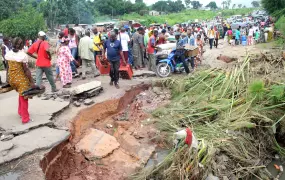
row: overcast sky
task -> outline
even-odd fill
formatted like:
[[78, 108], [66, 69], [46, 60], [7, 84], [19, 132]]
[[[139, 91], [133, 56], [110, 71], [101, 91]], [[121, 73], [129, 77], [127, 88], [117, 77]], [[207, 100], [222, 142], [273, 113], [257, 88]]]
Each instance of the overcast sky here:
[[[232, 4], [230, 5], [235, 4], [242, 4], [248, 6], [246, 7], [251, 7], [251, 4], [252, 0], [232, 0]], [[144, 0], [144, 2], [148, 5], [150, 5], [160, 0]], [[203, 4], [203, 6], [207, 5], [209, 2], [214, 1], [212, 0], [202, 0], [198, 1], [202, 4]], [[217, 3], [217, 6], [222, 7], [221, 2], [224, 0], [214, 0]], [[136, 0], [130, 0], [133, 2]]]

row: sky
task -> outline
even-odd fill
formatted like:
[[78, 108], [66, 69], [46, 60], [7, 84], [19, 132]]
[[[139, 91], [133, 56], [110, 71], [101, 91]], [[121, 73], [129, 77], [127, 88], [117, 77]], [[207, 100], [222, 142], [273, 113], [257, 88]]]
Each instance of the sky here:
[[[251, 4], [252, 0], [232, 0], [232, 4], [242, 4], [248, 6], [246, 7], [251, 7]], [[203, 6], [207, 5], [209, 2], [214, 1], [217, 3], [217, 6], [222, 7], [221, 3], [222, 3], [223, 0], [199, 0], [200, 3], [204, 5]], [[144, 2], [148, 5], [150, 5], [158, 1], [159, 0], [144, 0]], [[136, 0], [130, 0], [133, 2]]]

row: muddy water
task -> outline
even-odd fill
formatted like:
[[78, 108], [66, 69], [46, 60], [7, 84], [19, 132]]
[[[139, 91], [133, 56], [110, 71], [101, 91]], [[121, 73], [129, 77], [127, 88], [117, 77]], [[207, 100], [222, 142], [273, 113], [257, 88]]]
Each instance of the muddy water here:
[[[40, 164], [47, 180], [64, 179], [73, 180], [90, 179], [91, 177], [94, 179], [115, 180], [125, 179], [129, 174], [134, 172], [137, 168], [141, 166], [140, 161], [131, 153], [137, 150], [130, 142], [134, 144], [139, 144], [140, 148], [145, 148], [157, 146], [148, 137], [153, 135], [147, 133], [154, 133], [152, 127], [142, 127], [142, 121], [149, 118], [149, 114], [142, 110], [144, 108], [154, 109], [160, 105], [162, 105], [165, 99], [164, 95], [151, 94], [149, 90], [149, 85], [141, 85], [126, 92], [124, 96], [119, 99], [109, 100], [95, 105], [87, 109], [82, 110], [74, 119], [71, 128], [71, 136], [69, 140], [52, 149], [42, 160]], [[101, 160], [89, 161], [80, 153], [76, 151], [75, 145], [84, 137], [90, 128], [96, 128], [116, 137], [120, 144], [120, 148], [116, 150], [109, 156]], [[119, 119], [125, 116], [125, 112], [129, 117], [128, 121], [124, 121], [124, 126], [130, 126], [130, 128], [116, 126]], [[144, 131], [140, 134], [131, 134], [130, 131], [137, 133], [140, 128]], [[115, 124], [114, 128], [107, 128], [106, 124]], [[159, 99], [160, 95], [164, 97], [163, 100]], [[141, 135], [143, 137], [137, 137]], [[124, 139], [126, 137], [129, 139]]]

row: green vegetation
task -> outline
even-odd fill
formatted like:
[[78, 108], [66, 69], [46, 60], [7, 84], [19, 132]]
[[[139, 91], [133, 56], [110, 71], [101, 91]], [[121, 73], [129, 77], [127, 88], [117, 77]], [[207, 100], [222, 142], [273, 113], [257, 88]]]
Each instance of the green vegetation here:
[[[191, 76], [167, 79], [162, 82], [164, 86], [170, 88], [172, 92], [172, 101], [168, 106], [157, 109], [153, 114], [157, 126], [165, 136], [166, 144], [170, 144], [171, 153], [164, 160], [156, 166], [143, 169], [140, 173], [135, 175], [130, 179], [141, 180], [150, 178], [167, 180], [180, 179], [206, 179], [210, 172], [221, 178], [225, 176], [235, 179], [251, 179], [254, 175], [258, 179], [273, 179], [266, 169], [266, 160], [274, 150], [284, 156], [285, 150], [279, 146], [275, 139], [273, 127], [280, 128], [280, 123], [284, 121], [284, 109], [285, 107], [284, 86], [265, 81], [256, 77], [254, 72], [251, 72], [251, 66], [255, 67], [254, 62], [248, 56], [243, 62], [229, 72], [223, 70], [211, 69], [198, 72]], [[195, 136], [200, 142], [197, 149], [191, 149], [185, 144], [183, 138], [177, 148], [172, 146], [171, 138], [174, 133], [187, 127], [193, 130]]]
[[136, 13], [128, 14], [122, 16], [121, 19], [126, 20], [134, 20], [139, 21], [145, 25], [148, 25], [155, 22], [160, 23], [164, 23], [166, 22], [171, 25], [184, 22], [191, 20], [199, 19], [200, 20], [213, 19], [213, 17], [217, 16], [220, 11], [222, 16], [227, 17], [238, 14], [242, 15], [247, 14], [253, 11], [255, 9], [249, 8], [245, 8], [247, 9], [236, 9], [228, 10], [230, 9], [213, 12], [215, 11], [213, 11], [193, 10], [195, 9], [187, 10], [183, 11], [179, 13], [175, 13], [164, 15], [158, 16], [154, 16], [146, 15], [142, 16]]
[[32, 39], [37, 37], [37, 33], [41, 30], [45, 30], [46, 28], [43, 16], [42, 14], [38, 12], [33, 8], [29, 6], [27, 7], [22, 9], [16, 14], [11, 16], [7, 19], [0, 21], [0, 29], [2, 33], [6, 36], [12, 37], [16, 37], [17, 36], [25, 39], [26, 38], [32, 38]]

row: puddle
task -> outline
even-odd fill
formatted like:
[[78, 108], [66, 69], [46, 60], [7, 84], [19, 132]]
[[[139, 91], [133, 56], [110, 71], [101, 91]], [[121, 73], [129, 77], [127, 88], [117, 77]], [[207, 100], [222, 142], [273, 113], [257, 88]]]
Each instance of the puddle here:
[[[283, 166], [283, 170], [285, 170], [285, 162], [283, 162], [280, 160], [273, 160], [267, 167], [268, 171], [271, 173], [273, 177], [276, 177], [279, 173], [279, 172], [274, 166], [274, 165], [278, 165], [278, 166], [282, 165]], [[283, 173], [279, 178], [279, 180], [285, 180], [285, 172], [283, 172]]]
[[0, 175], [0, 180], [18, 180], [20, 176], [20, 174], [15, 172], [10, 172], [3, 175]]
[[148, 161], [145, 167], [155, 166], [156, 165], [162, 162], [166, 156], [170, 153], [170, 150], [162, 149], [157, 149], [156, 151]]

